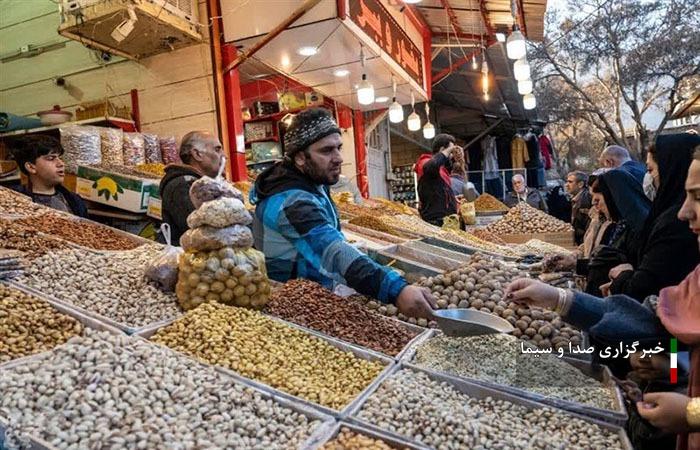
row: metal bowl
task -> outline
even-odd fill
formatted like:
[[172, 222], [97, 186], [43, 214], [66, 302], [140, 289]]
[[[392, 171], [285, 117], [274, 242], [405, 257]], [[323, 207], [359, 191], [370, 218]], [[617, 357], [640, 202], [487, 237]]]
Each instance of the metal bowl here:
[[442, 332], [447, 335], [456, 337], [471, 336], [500, 333], [509, 333], [514, 330], [513, 326], [507, 321], [495, 315], [471, 309], [443, 309], [433, 311], [433, 316]]

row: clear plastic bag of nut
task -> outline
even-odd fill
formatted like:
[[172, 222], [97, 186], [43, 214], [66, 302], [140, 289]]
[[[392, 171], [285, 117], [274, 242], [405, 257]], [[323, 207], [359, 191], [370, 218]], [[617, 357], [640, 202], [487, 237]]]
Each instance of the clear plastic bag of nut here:
[[262, 253], [252, 248], [238, 249], [230, 247], [224, 247], [219, 249], [207, 251], [187, 251], [179, 256], [179, 276], [175, 291], [181, 307], [185, 310], [192, 309], [207, 301], [215, 301], [229, 305], [257, 309], [263, 308], [268, 301], [271, 289], [265, 266], [265, 259]]
[[225, 197], [237, 199], [242, 202], [245, 202], [242, 193], [232, 185], [229, 181], [222, 177], [223, 170], [225, 170], [226, 158], [222, 156], [222, 161], [217, 176], [213, 178], [204, 176], [194, 182], [190, 189], [190, 198], [195, 208], [199, 208], [203, 203], [219, 199]]
[[162, 252], [146, 267], [145, 274], [148, 279], [158, 284], [163, 291], [168, 292], [173, 292], [178, 280], [178, 258], [183, 252], [182, 247], [173, 246], [171, 242], [171, 232], [169, 224], [163, 223], [159, 229], [166, 241], [166, 245]]

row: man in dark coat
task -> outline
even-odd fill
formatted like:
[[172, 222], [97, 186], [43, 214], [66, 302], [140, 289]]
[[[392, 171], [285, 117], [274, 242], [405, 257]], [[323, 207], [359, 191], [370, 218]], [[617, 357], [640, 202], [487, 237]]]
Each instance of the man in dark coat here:
[[565, 186], [567, 192], [571, 197], [571, 222], [574, 229], [575, 242], [577, 246], [583, 242], [583, 238], [590, 221], [589, 211], [591, 207], [591, 196], [587, 186], [587, 176], [584, 172], [578, 171], [568, 173]]
[[464, 151], [459, 147], [455, 145], [455, 138], [448, 134], [439, 134], [433, 139], [432, 154], [425, 153], [420, 156], [415, 166], [415, 170], [418, 180], [419, 212], [423, 220], [434, 225], [442, 226], [444, 217], [457, 213], [457, 202], [452, 190], [450, 174], [452, 167], [452, 151]]
[[222, 145], [217, 137], [206, 131], [193, 131], [183, 137], [180, 147], [179, 156], [184, 164], [172, 164], [167, 166], [159, 187], [159, 191], [162, 202], [162, 217], [164, 222], [170, 225], [172, 241], [173, 245], [179, 245], [179, 239], [188, 228], [186, 220], [188, 215], [195, 209], [189, 197], [189, 191], [193, 182], [203, 176], [216, 177], [222, 162]]
[[623, 147], [615, 145], [611, 145], [604, 149], [599, 158], [599, 162], [600, 166], [612, 169], [619, 168], [629, 173], [642, 184], [646, 171], [646, 167], [643, 163], [636, 161], [631, 158], [628, 150]]

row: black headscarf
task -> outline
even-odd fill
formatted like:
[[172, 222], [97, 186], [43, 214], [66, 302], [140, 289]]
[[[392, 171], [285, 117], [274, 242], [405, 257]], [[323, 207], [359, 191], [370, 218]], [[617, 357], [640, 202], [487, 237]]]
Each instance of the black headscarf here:
[[644, 193], [642, 186], [635, 177], [625, 170], [617, 169], [613, 169], [598, 176], [598, 186], [606, 202], [612, 221], [617, 222], [624, 221], [629, 228], [638, 233], [642, 230], [651, 208], [651, 203]]
[[656, 138], [653, 157], [658, 166], [659, 178], [659, 188], [648, 217], [646, 227], [650, 229], [654, 222], [662, 213], [671, 208], [681, 208], [685, 195], [685, 183], [693, 157], [693, 149], [700, 144], [700, 136], [688, 133], [680, 133], [678, 134], [661, 135]]

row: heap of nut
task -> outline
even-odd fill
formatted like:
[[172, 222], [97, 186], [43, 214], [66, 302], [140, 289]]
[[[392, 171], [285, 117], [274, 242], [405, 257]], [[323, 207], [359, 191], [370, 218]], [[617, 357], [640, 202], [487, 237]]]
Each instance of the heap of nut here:
[[252, 217], [245, 207], [241, 193], [224, 179], [203, 177], [193, 183], [190, 192], [190, 197], [196, 209], [186, 218], [189, 229], [181, 236], [180, 243], [185, 252], [179, 256], [179, 272], [175, 292], [183, 309], [188, 310], [208, 301], [213, 301], [245, 307], [261, 308], [268, 302], [270, 287], [266, 272], [264, 255], [251, 247], [253, 243], [253, 236], [248, 226], [252, 221]]
[[69, 241], [82, 246], [97, 250], [126, 250], [135, 248], [143, 244], [134, 238], [130, 238], [125, 234], [121, 234], [109, 227], [87, 221], [78, 221], [53, 212], [48, 212], [40, 215], [20, 219], [16, 222], [29, 228]]
[[482, 193], [474, 202], [475, 210], [481, 212], [501, 211], [506, 212], [509, 208], [495, 197], [487, 193]]
[[13, 359], [49, 350], [65, 342], [72, 337], [81, 334], [83, 327], [79, 321], [58, 311], [47, 302], [17, 289], [0, 284], [0, 363], [6, 362]]
[[23, 252], [25, 258], [30, 260], [43, 255], [48, 251], [66, 249], [70, 247], [65, 241], [57, 239], [48, 235], [42, 235], [36, 230], [12, 220], [0, 219], [0, 248], [11, 250], [17, 250]]
[[593, 378], [589, 377], [573, 366], [551, 353], [535, 354], [522, 352], [521, 345], [517, 338], [502, 334], [470, 337], [458, 337], [436, 336], [416, 348], [415, 363], [419, 366], [467, 378], [507, 385], [542, 395], [548, 398], [557, 398], [603, 409], [614, 409], [614, 391]]
[[183, 449], [204, 448], [240, 448], [266, 450], [300, 448], [320, 422], [279, 404], [268, 396], [239, 383], [213, 369], [194, 363], [189, 358], [142, 340], [86, 330], [86, 336], [73, 338], [66, 344], [39, 358], [5, 370], [0, 378], [0, 409], [11, 424], [5, 435], [7, 449], [20, 444], [26, 435], [39, 437], [56, 448], [69, 449], [125, 448], [134, 449], [175, 448]]
[[0, 186], [0, 214], [13, 215], [25, 215], [38, 213], [47, 209], [41, 205], [33, 202], [30, 197], [19, 193], [7, 188]]
[[378, 389], [366, 401], [357, 415], [358, 419], [375, 424], [381, 428], [434, 448], [447, 449], [501, 450], [512, 449], [524, 450], [565, 449], [623, 449], [623, 444], [617, 434], [585, 420], [551, 408], [526, 406], [490, 397], [476, 398], [462, 392], [453, 384], [432, 379], [427, 374], [409, 369], [403, 369], [384, 379]]
[[532, 239], [524, 243], [516, 245], [515, 247], [518, 251], [524, 254], [531, 254], [544, 256], [550, 254], [567, 254], [571, 252], [563, 247], [536, 239]]
[[39, 258], [35, 259], [18, 281], [42, 292], [50, 293], [53, 297], [130, 327], [137, 327], [175, 317], [182, 314], [174, 295], [162, 292], [153, 282], [149, 282], [145, 276], [145, 267], [160, 254], [161, 247], [156, 245], [145, 245], [136, 249], [108, 254], [86, 252], [78, 249], [50, 252]]
[[342, 428], [336, 437], [319, 448], [322, 450], [391, 450], [396, 448], [381, 440], [373, 438], [350, 430], [346, 428]]
[[526, 202], [520, 202], [499, 220], [486, 226], [486, 230], [498, 235], [509, 234], [542, 233], [569, 232], [573, 230], [571, 225], [528, 205]]
[[469, 233], [478, 238], [492, 243], [505, 246], [507, 244], [503, 239], [498, 236], [494, 234], [489, 232], [482, 228], [469, 229]]
[[301, 398], [335, 409], [341, 409], [362, 392], [383, 369], [383, 364], [363, 359], [335, 347], [318, 337], [249, 309], [228, 306], [209, 301], [188, 312], [184, 317], [161, 329], [151, 338], [154, 342], [165, 345], [208, 363], [231, 369], [246, 377], [254, 379]]
[[283, 287], [273, 292], [270, 301], [266, 306], [265, 311], [275, 316], [358, 345], [393, 356], [397, 355], [417, 334], [403, 326], [397, 321], [389, 319], [368, 308], [358, 301], [338, 296], [312, 281], [299, 279], [287, 281]]
[[516, 250], [504, 245], [492, 242], [479, 237], [471, 233], [460, 230], [447, 230], [441, 230], [438, 236], [442, 239], [452, 242], [503, 256], [512, 257], [517, 257], [521, 254]]
[[507, 320], [516, 328], [512, 334], [543, 348], [568, 348], [568, 344], [579, 345], [583, 341], [580, 332], [564, 323], [556, 313], [536, 308], [525, 307], [504, 299], [505, 288], [512, 280], [527, 275], [513, 266], [485, 255], [474, 254], [466, 265], [454, 271], [423, 279], [417, 284], [430, 288], [436, 298], [439, 308], [468, 308], [494, 314]]

